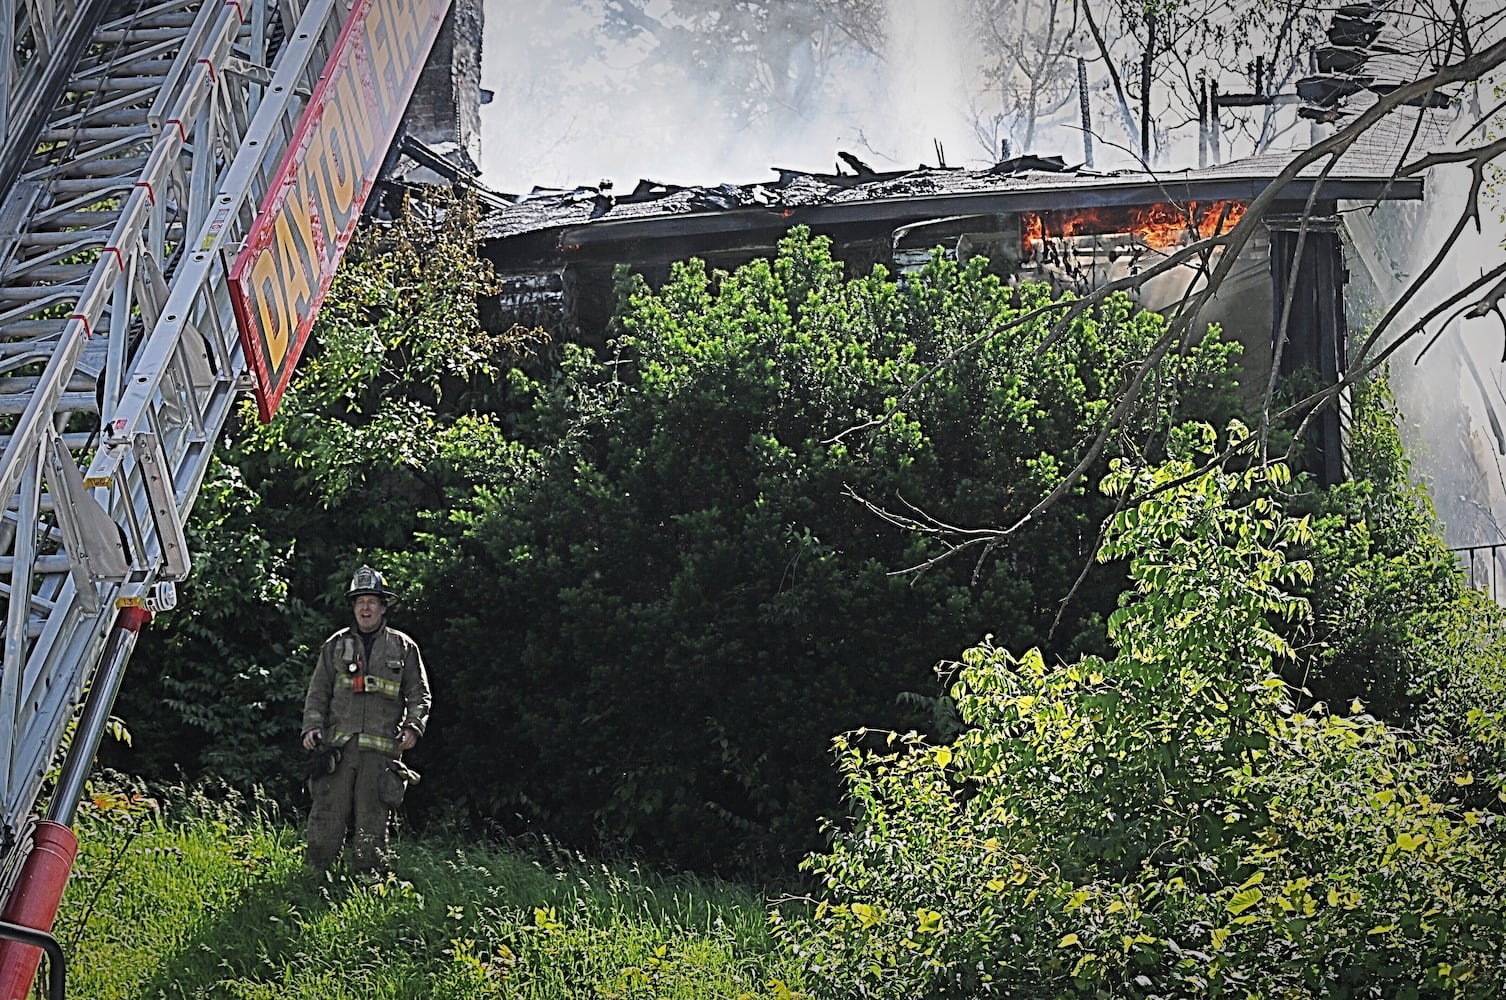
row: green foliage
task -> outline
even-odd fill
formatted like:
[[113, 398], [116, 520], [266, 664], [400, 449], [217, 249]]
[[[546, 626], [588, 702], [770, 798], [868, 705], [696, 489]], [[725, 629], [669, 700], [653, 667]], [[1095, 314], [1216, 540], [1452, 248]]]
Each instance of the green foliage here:
[[281, 1000], [538, 998], [572, 997], [792, 1000], [799, 985], [795, 969], [774, 952], [761, 898], [747, 889], [541, 852], [535, 858], [517, 851], [461, 844], [440, 836], [398, 845], [401, 877], [366, 885], [338, 877], [315, 881], [302, 875], [300, 832], [246, 806], [230, 811], [192, 795], [189, 802], [126, 824], [84, 819], [82, 849], [56, 931], [69, 953], [69, 996], [109, 998], [277, 998]]
[[101, 756], [143, 774], [211, 773], [246, 788], [262, 782], [285, 791], [294, 786], [297, 771], [286, 738], [290, 718], [296, 728], [301, 706], [306, 643], [325, 624], [291, 588], [294, 542], [277, 540], [274, 518], [267, 516], [266, 501], [247, 486], [238, 469], [216, 459], [201, 489], [199, 504], [187, 531], [196, 573], [179, 588], [180, 611], [157, 616], [151, 629], [144, 630], [115, 709], [144, 735], [129, 748], [106, 747]]
[[[1384, 376], [1356, 387], [1351, 404], [1350, 451], [1353, 479], [1305, 499], [1304, 507], [1313, 514], [1313, 540], [1303, 553], [1317, 569], [1310, 593], [1314, 611], [1313, 628], [1288, 676], [1321, 700], [1344, 705], [1356, 697], [1377, 717], [1410, 723], [1421, 713], [1459, 715], [1498, 692], [1477, 688], [1483, 677], [1506, 678], [1500, 611], [1486, 596], [1470, 587], [1454, 555], [1442, 541], [1429, 496], [1411, 480], [1411, 470], [1400, 440], [1396, 406]], [[1445, 710], [1442, 699], [1451, 699], [1456, 708]]]
[[[474, 499], [425, 517], [421, 548], [405, 563], [436, 677], [436, 726], [426, 745], [443, 762], [423, 787], [509, 829], [529, 821], [574, 843], [601, 836], [691, 866], [748, 866], [800, 855], [839, 792], [822, 761], [829, 734], [894, 714], [901, 693], [933, 690], [926, 665], [984, 632], [1036, 642], [1047, 635], [1113, 501], [1083, 494], [1030, 522], [995, 559], [957, 558], [905, 577], [894, 573], [944, 553], [934, 535], [897, 529], [850, 498], [960, 526], [1014, 522], [1056, 487], [1165, 330], [1159, 318], [1117, 299], [1055, 331], [1045, 289], [1004, 287], [980, 259], [962, 268], [940, 256], [900, 284], [880, 270], [849, 281], [825, 241], [795, 230], [772, 261], [756, 261], [730, 273], [682, 263], [659, 292], [627, 280], [618, 338], [602, 355], [570, 346], [552, 379], [510, 373], [512, 398], [533, 402], [516, 420], [518, 444], [478, 483]], [[1221, 380], [1231, 349], [1213, 339], [1159, 363], [1110, 450], [1154, 449], [1181, 411], [1184, 386]], [[1095, 641], [1118, 586], [1114, 572], [1097, 572], [1082, 585], [1055, 642], [1062, 648]]]
[[477, 300], [493, 288], [489, 267], [475, 256], [473, 204], [442, 200], [411, 210], [389, 226], [365, 228], [336, 277], [314, 330], [315, 348], [305, 358], [274, 419], [265, 426], [253, 425], [248, 401], [237, 457], [243, 465], [256, 462], [264, 484], [286, 498], [299, 497], [302, 516], [310, 520], [332, 517], [345, 537], [365, 535], [365, 546], [404, 547], [418, 510], [445, 502], [448, 490], [463, 482], [479, 447], [499, 436], [495, 428], [471, 410], [476, 396], [495, 377], [495, 362], [517, 339], [491, 335], [480, 329]]
[[1288, 477], [1279, 465], [1238, 471], [1202, 464], [1215, 448], [1211, 430], [1182, 434], [1172, 460], [1151, 469], [1117, 462], [1104, 487], [1133, 499], [1115, 518], [1100, 556], [1128, 559], [1134, 588], [1109, 623], [1118, 654], [1050, 667], [1038, 650], [1016, 657], [990, 642], [970, 649], [958, 665], [953, 693], [967, 731], [950, 744], [933, 745], [913, 732], [875, 750], [848, 736], [836, 744], [855, 819], [805, 866], [822, 882], [820, 899], [774, 918], [781, 942], [802, 962], [813, 995], [837, 997], [1199, 997], [1488, 996], [1506, 987], [1506, 925], [1501, 900], [1506, 881], [1498, 798], [1475, 795], [1475, 777], [1429, 733], [1404, 734], [1367, 715], [1295, 710], [1279, 671], [1294, 653], [1283, 636], [1308, 610], [1298, 592], [1313, 580], [1313, 566], [1286, 554], [1311, 541], [1309, 521], [1285, 514], [1278, 496]]
[[1227, 400], [1229, 346], [1208, 340], [1167, 354], [1163, 321], [1117, 298], [1061, 325], [1043, 287], [1005, 287], [979, 259], [963, 267], [940, 256], [901, 283], [879, 270], [849, 281], [825, 242], [797, 229], [776, 257], [726, 273], [684, 263], [658, 293], [625, 276], [617, 339], [600, 351], [563, 343], [545, 360], [523, 356], [527, 336], [493, 337], [480, 330], [475, 303], [489, 279], [474, 253], [470, 208], [455, 203], [434, 219], [411, 214], [353, 247], [319, 316], [310, 350], [272, 423], [257, 425], [248, 405], [200, 496], [190, 532], [197, 573], [141, 642], [120, 703], [122, 716], [150, 736], [111, 762], [155, 776], [216, 774], [244, 789], [260, 784], [286, 805], [299, 801], [298, 710], [316, 645], [347, 618], [342, 592], [357, 563], [380, 565], [404, 596], [393, 622], [420, 639], [435, 689], [434, 723], [413, 759], [426, 778], [406, 807], [420, 823], [439, 813], [510, 832], [542, 829], [569, 842], [622, 844], [677, 864], [727, 870], [793, 861], [815, 845], [816, 819], [839, 803], [840, 786], [823, 761], [830, 734], [900, 713], [917, 724], [936, 709], [928, 663], [986, 633], [1067, 652], [1103, 646], [1103, 625], [1121, 582], [1117, 566], [1079, 577], [1114, 501], [1082, 490], [1024, 524], [1004, 549], [977, 549], [908, 576], [897, 571], [938, 559], [951, 541], [891, 525], [875, 508], [959, 526], [1015, 523], [1060, 483], [1150, 357], [1144, 392], [1124, 414], [1104, 454], [1156, 454], [1190, 395]]

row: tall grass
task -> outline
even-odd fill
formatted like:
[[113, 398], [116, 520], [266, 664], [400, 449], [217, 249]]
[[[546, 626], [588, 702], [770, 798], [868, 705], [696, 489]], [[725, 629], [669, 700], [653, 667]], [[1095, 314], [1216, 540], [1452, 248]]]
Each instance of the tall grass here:
[[477, 998], [773, 998], [794, 996], [797, 973], [773, 948], [762, 898], [747, 889], [723, 883], [657, 875], [632, 865], [603, 864], [551, 850], [534, 856], [450, 838], [400, 839], [392, 877], [371, 884], [336, 873], [308, 877], [301, 869], [301, 830], [265, 815], [238, 816], [222, 809], [193, 811], [175, 822], [150, 813], [85, 822], [80, 856], [55, 932], [69, 953], [68, 996], [106, 1000], [170, 1000], [225, 997], [241, 1000], [473, 1000]]

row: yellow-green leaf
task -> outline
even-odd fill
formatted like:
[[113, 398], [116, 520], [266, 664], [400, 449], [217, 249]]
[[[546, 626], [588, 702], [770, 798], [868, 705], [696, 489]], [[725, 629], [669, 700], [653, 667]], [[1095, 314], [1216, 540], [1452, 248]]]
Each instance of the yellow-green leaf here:
[[1225, 908], [1230, 914], [1237, 915], [1255, 905], [1262, 899], [1263, 895], [1260, 889], [1252, 887], [1235, 893]]
[[1402, 851], [1411, 852], [1415, 851], [1425, 843], [1427, 839], [1426, 835], [1415, 835], [1404, 833], [1397, 838], [1397, 845]]
[[1058, 945], [1059, 949], [1080, 944], [1078, 935], [1074, 933], [1068, 933], [1061, 938]]

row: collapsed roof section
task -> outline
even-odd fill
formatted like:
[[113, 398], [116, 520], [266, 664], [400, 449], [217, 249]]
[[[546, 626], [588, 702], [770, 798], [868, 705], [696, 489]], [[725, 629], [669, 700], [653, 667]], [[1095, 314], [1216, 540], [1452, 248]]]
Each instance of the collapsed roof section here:
[[[888, 172], [871, 171], [854, 158], [855, 173], [824, 174], [778, 169], [773, 181], [709, 186], [684, 186], [642, 181], [629, 193], [614, 192], [609, 185], [562, 190], [541, 188], [488, 211], [480, 226], [491, 257], [500, 265], [622, 261], [645, 263], [737, 249], [772, 246], [788, 228], [802, 223], [842, 241], [886, 239], [895, 229], [938, 218], [1099, 207], [1254, 199], [1277, 177], [1295, 154], [1281, 152], [1199, 169], [1155, 173], [1139, 171], [1101, 172], [1067, 165], [1057, 158], [1021, 157], [984, 169], [930, 168]], [[1398, 114], [1356, 142], [1324, 177], [1318, 165], [1303, 172], [1284, 192], [1281, 201], [1303, 206], [1317, 187], [1317, 202], [1420, 199], [1422, 180], [1393, 176], [1413, 128]]]

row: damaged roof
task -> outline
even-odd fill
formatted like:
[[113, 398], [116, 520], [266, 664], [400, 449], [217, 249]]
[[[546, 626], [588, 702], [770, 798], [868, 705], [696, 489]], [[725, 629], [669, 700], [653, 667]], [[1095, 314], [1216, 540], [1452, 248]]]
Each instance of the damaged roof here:
[[[855, 171], [827, 175], [776, 168], [773, 181], [692, 187], [641, 180], [631, 192], [616, 192], [609, 186], [535, 190], [522, 197], [507, 196], [492, 203], [480, 224], [482, 238], [492, 243], [527, 243], [532, 255], [575, 255], [583, 249], [627, 241], [706, 237], [745, 242], [768, 238], [802, 222], [818, 230], [833, 226], [871, 224], [898, 226], [938, 217], [1172, 202], [1252, 199], [1266, 187], [1297, 154], [1273, 153], [1205, 168], [1152, 173], [1144, 171], [1100, 172], [1068, 164], [1056, 157], [1021, 156], [985, 169], [919, 167], [904, 171], [876, 172], [849, 154], [842, 157]], [[1356, 143], [1323, 179], [1315, 165], [1289, 186], [1287, 199], [1304, 203], [1316, 182], [1321, 200], [1420, 199], [1422, 180], [1393, 177], [1411, 125], [1399, 120]]]

